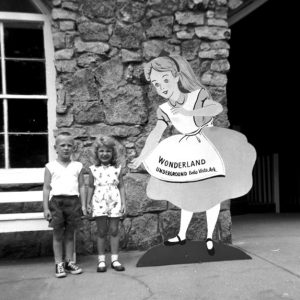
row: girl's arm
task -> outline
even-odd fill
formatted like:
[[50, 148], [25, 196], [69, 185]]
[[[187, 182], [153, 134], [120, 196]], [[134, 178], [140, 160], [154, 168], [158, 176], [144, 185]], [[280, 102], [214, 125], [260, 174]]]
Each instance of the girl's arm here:
[[223, 108], [221, 104], [211, 99], [211, 98], [207, 91], [203, 88], [199, 93], [195, 107], [195, 109], [190, 111], [185, 109], [181, 107], [175, 107], [171, 109], [172, 113], [175, 114], [179, 113], [184, 115], [187, 116], [215, 116], [222, 112]]
[[85, 215], [87, 214], [86, 197], [86, 190], [84, 182], [84, 176], [83, 169], [81, 169], [78, 179], [79, 189], [80, 198], [81, 202], [83, 215]]
[[43, 194], [43, 202], [44, 216], [47, 221], [51, 220], [51, 213], [49, 209], [49, 197], [51, 189], [51, 184], [50, 186], [51, 180], [51, 176], [50, 172], [46, 166], [45, 169], [44, 175]]
[[90, 169], [89, 170], [89, 176], [87, 194], [87, 205], [88, 211], [90, 211], [92, 207], [92, 198], [94, 191], [94, 177]]
[[123, 212], [124, 215], [126, 212], [126, 197], [124, 183], [123, 178], [123, 174], [124, 176], [122, 169], [121, 170], [119, 176], [119, 185], [118, 185], [120, 193], [121, 201], [121, 208]]

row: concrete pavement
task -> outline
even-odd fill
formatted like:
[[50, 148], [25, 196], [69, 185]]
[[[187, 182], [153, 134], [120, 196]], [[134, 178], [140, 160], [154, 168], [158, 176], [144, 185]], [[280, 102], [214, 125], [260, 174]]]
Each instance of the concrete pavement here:
[[7, 300], [31, 299], [35, 300], [42, 299], [50, 300], [55, 299], [120, 300], [178, 300], [192, 299], [203, 300], [272, 300], [287, 299], [300, 300], [300, 214], [259, 214], [257, 215], [242, 215], [233, 217], [233, 244], [242, 249], [252, 256], [252, 260], [231, 261], [152, 267], [137, 268], [136, 263], [143, 253], [138, 251], [120, 253], [120, 259], [126, 267], [126, 271], [119, 273], [109, 268], [107, 273], [95, 273], [97, 256], [78, 257], [78, 262], [85, 272], [80, 275], [71, 275], [63, 279], [55, 279], [54, 274], [54, 265], [51, 258], [44, 258], [17, 260], [0, 260], [0, 299]]

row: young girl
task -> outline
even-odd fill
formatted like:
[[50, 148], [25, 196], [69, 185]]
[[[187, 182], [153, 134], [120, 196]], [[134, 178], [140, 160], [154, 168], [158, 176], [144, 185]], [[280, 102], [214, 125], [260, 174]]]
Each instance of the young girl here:
[[[206, 244], [209, 255], [214, 255], [212, 236], [218, 216], [221, 202], [228, 199], [239, 197], [247, 193], [252, 185], [252, 170], [256, 156], [255, 150], [247, 141], [245, 136], [235, 131], [223, 128], [213, 127], [213, 117], [222, 112], [222, 106], [211, 99], [210, 94], [198, 80], [188, 62], [181, 56], [167, 56], [158, 57], [146, 64], [144, 71], [146, 79], [152, 83], [158, 94], [168, 101], [160, 105], [157, 111], [157, 124], [147, 138], [145, 145], [139, 157], [133, 160], [130, 167], [137, 168], [142, 162], [151, 176], [147, 189], [148, 197], [155, 200], [167, 200], [181, 208], [180, 230], [177, 236], [164, 242], [168, 246], [179, 244], [183, 245], [186, 241], [186, 234], [193, 212], [206, 211], [207, 219], [207, 235]], [[159, 142], [165, 129], [172, 124], [181, 134], [174, 135]]]
[[92, 216], [95, 218], [97, 226], [97, 241], [98, 259], [97, 272], [103, 272], [107, 271], [105, 257], [105, 238], [109, 230], [110, 234], [111, 258], [111, 267], [117, 271], [124, 271], [125, 269], [118, 260], [119, 242], [119, 222], [120, 218], [125, 212], [125, 194], [121, 168], [117, 163], [117, 157], [116, 144], [112, 138], [103, 136], [98, 138], [94, 143], [95, 165], [90, 166], [89, 171], [89, 183], [87, 201], [89, 209], [92, 207]]

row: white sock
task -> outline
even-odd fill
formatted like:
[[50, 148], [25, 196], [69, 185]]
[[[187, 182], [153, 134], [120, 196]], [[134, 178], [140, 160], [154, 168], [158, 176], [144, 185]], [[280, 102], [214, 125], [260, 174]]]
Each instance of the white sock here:
[[104, 262], [105, 264], [105, 255], [98, 255], [98, 261], [100, 262]]
[[118, 254], [112, 254], [111, 257], [111, 262], [112, 262], [114, 266], [120, 266], [121, 265], [118, 261]]

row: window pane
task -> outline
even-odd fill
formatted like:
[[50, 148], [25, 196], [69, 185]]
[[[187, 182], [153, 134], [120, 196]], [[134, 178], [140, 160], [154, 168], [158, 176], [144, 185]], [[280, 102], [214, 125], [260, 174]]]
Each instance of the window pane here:
[[7, 88], [7, 93], [12, 94], [46, 94], [45, 66], [44, 62], [30, 61], [15, 61], [7, 60], [6, 63]]
[[8, 132], [47, 132], [47, 100], [37, 99], [38, 100], [10, 99], [8, 101]]
[[3, 109], [3, 101], [4, 100], [0, 99], [0, 132], [3, 132], [4, 128], [4, 117], [3, 112], [4, 114]]
[[30, 0], [1, 0], [0, 3], [0, 11], [15, 12], [22, 12], [35, 13], [39, 13], [38, 9], [32, 4]]
[[13, 24], [8, 24], [5, 24], [4, 33], [5, 56], [8, 58], [16, 58], [14, 57], [23, 58], [44, 58], [44, 54], [43, 31], [41, 25], [38, 25], [39, 29], [36, 25], [30, 23], [27, 25], [29, 23]]
[[44, 167], [48, 160], [48, 135], [10, 135], [9, 138], [10, 165], [11, 168], [23, 168]]
[[0, 168], [4, 168], [5, 164], [4, 153], [4, 137], [1, 133], [0, 136]]

